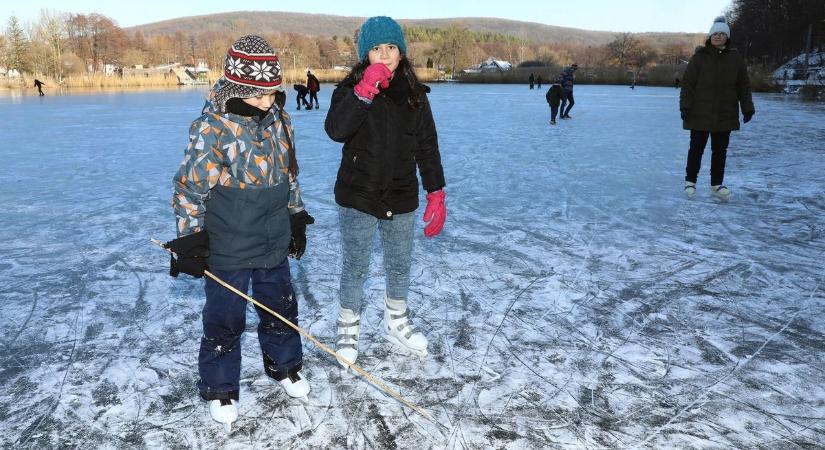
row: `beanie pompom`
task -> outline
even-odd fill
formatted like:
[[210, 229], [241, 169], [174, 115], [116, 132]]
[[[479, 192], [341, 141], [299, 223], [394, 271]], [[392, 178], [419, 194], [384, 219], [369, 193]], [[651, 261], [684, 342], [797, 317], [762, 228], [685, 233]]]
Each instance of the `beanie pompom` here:
[[731, 36], [730, 28], [726, 20], [725, 16], [719, 16], [715, 18], [713, 23], [709, 31], [708, 36], [709, 37], [715, 33], [719, 32], [724, 33], [729, 40]]

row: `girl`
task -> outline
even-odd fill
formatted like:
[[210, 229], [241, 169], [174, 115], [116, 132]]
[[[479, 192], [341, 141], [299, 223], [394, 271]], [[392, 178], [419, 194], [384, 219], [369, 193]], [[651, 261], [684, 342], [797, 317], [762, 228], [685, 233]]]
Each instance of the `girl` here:
[[[174, 180], [173, 205], [177, 219], [178, 238], [166, 244], [178, 257], [172, 259], [170, 275], [176, 276], [181, 272], [202, 278], [207, 265], [211, 273], [245, 293], [251, 284], [254, 298], [297, 325], [297, 300], [292, 289], [287, 255], [299, 258], [304, 253], [306, 225], [315, 222], [305, 211], [300, 193], [289, 117], [280, 107], [272, 109], [281, 85], [281, 71], [277, 55], [264, 38], [250, 35], [239, 38], [227, 52], [224, 76], [214, 86], [202, 114], [190, 127], [190, 143]], [[203, 335], [200, 346], [198, 388], [203, 399], [208, 401], [211, 417], [229, 427], [238, 416], [237, 407], [241, 361], [241, 335], [245, 328], [246, 301], [208, 277], [205, 285], [206, 301], [203, 311]], [[302, 349], [299, 334], [273, 316], [258, 309], [260, 319], [258, 334], [266, 374], [276, 380], [290, 397], [306, 397], [311, 389], [302, 374]]]
[[683, 128], [690, 131], [690, 145], [686, 163], [685, 193], [689, 199], [695, 195], [698, 174], [704, 149], [710, 136], [712, 154], [710, 176], [711, 194], [722, 201], [727, 201], [732, 193], [723, 183], [727, 148], [732, 130], [740, 130], [739, 118], [740, 104], [744, 123], [749, 122], [755, 112], [752, 100], [747, 68], [743, 59], [736, 50], [728, 48], [731, 30], [721, 15], [713, 23], [704, 47], [700, 47], [692, 57], [685, 71], [680, 96], [680, 107]]
[[326, 133], [334, 140], [344, 144], [335, 187], [335, 198], [338, 205], [343, 254], [336, 353], [353, 363], [357, 357], [364, 283], [368, 269], [373, 239], [378, 227], [383, 249], [386, 280], [385, 307], [383, 328], [389, 341], [410, 352], [423, 356], [427, 354], [427, 338], [413, 327], [408, 317], [407, 302], [415, 212], [418, 205], [418, 183], [416, 165], [427, 193], [427, 205], [423, 218], [427, 223], [424, 232], [427, 237], [439, 235], [446, 217], [444, 179], [435, 126], [426, 93], [429, 88], [419, 83], [406, 54], [406, 43], [400, 25], [388, 16], [371, 17], [361, 26], [358, 42], [359, 61], [334, 91], [325, 124]]

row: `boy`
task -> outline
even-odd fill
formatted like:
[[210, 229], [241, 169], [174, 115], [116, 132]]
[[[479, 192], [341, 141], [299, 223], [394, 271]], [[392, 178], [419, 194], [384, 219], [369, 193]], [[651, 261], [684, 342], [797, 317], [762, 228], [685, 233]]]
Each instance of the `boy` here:
[[551, 116], [550, 125], [556, 125], [556, 117], [559, 110], [559, 106], [563, 95], [562, 87], [560, 83], [562, 81], [557, 77], [553, 82], [552, 86], [548, 90], [546, 94], [546, 99], [551, 109]]
[[297, 104], [297, 110], [301, 109], [302, 103], [306, 110], [312, 109], [311, 104], [307, 102], [307, 98], [306, 97], [309, 91], [306, 85], [300, 84], [294, 84], [293, 87], [297, 92], [296, 102]]
[[[253, 297], [297, 325], [297, 302], [291, 284], [287, 255], [300, 258], [306, 246], [305, 228], [315, 221], [306, 212], [301, 198], [293, 152], [291, 123], [287, 114], [278, 108], [273, 115], [272, 107], [281, 84], [281, 70], [277, 56], [271, 46], [259, 36], [249, 35], [239, 38], [227, 52], [223, 76], [213, 88], [202, 114], [190, 127], [190, 142], [174, 181], [173, 207], [177, 218], [178, 238], [166, 244], [178, 257], [171, 262], [170, 274], [175, 277], [181, 272], [202, 278], [205, 269], [243, 292], [247, 292], [251, 281]], [[200, 346], [198, 387], [202, 398], [208, 402], [212, 418], [230, 428], [237, 416], [241, 356], [240, 339], [245, 327], [246, 301], [208, 277], [205, 284], [206, 303], [203, 309], [203, 334]], [[259, 310], [258, 334], [266, 374], [278, 381], [290, 397], [306, 397], [311, 389], [302, 374], [302, 350], [299, 334], [275, 317]]]

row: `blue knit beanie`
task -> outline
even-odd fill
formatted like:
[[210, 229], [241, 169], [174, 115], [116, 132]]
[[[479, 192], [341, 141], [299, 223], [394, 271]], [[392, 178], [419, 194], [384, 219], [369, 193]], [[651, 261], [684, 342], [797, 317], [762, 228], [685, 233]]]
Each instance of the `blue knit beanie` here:
[[404, 35], [401, 27], [396, 21], [389, 17], [385, 16], [376, 16], [368, 19], [363, 23], [360, 29], [358, 39], [358, 56], [359, 60], [363, 60], [372, 48], [380, 44], [394, 44], [398, 46], [402, 56], [407, 50]]

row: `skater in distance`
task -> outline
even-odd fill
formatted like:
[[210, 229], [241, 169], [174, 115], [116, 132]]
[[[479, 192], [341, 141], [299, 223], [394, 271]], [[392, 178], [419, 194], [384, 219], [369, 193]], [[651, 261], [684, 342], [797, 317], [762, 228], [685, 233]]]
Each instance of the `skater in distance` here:
[[307, 83], [306, 85], [310, 96], [309, 101], [310, 107], [314, 104], [315, 109], [319, 109], [319, 103], [317, 95], [320, 90], [320, 83], [317, 77], [309, 70], [307, 70]]
[[574, 73], [578, 68], [578, 64], [574, 63], [572, 65], [566, 68], [560, 73], [561, 83], [564, 95], [562, 98], [560, 111], [561, 115], [561, 119], [570, 119], [572, 118], [569, 113], [575, 103], [573, 94], [574, 78]]
[[556, 125], [556, 118], [559, 110], [559, 106], [564, 94], [561, 84], [561, 78], [557, 77], [547, 92], [545, 97], [547, 102], [551, 109], [551, 114], [550, 125]]

